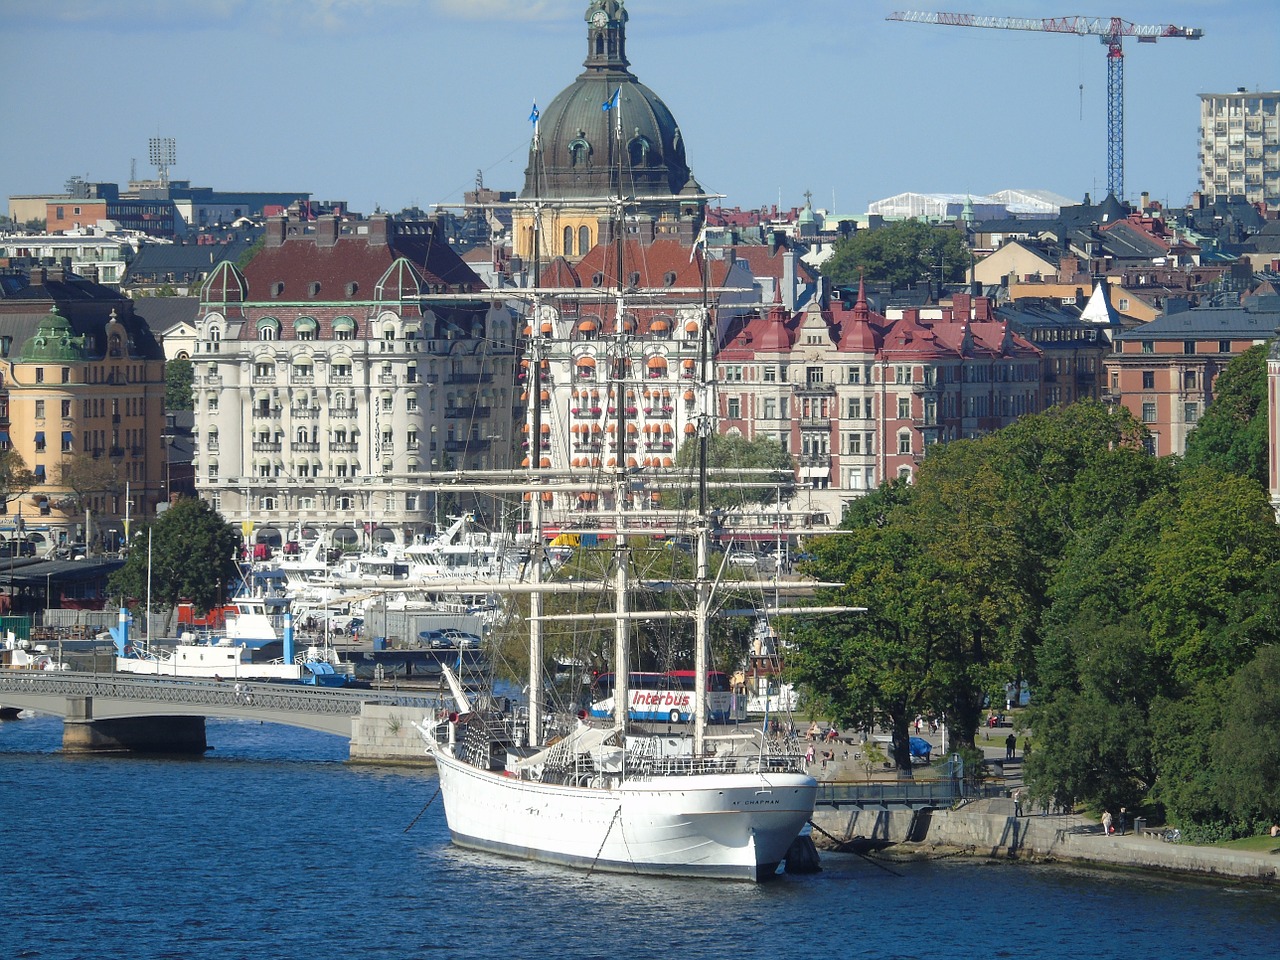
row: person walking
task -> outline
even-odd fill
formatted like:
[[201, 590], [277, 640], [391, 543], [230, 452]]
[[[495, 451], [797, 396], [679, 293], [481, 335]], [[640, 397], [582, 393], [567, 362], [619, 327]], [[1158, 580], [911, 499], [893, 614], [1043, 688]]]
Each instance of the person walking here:
[[1011, 760], [1015, 758], [1017, 740], [1015, 734], [1010, 733], [1006, 739], [1006, 759]]
[[1101, 817], [1104, 835], [1109, 836], [1113, 833], [1113, 817], [1109, 810], [1104, 810]]

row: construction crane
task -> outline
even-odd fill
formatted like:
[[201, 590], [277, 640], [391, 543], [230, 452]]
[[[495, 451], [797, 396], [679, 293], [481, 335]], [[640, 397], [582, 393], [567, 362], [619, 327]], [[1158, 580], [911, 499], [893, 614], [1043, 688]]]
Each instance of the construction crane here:
[[1119, 200], [1124, 200], [1123, 110], [1123, 37], [1135, 37], [1140, 42], [1153, 43], [1160, 39], [1178, 37], [1190, 40], [1200, 39], [1203, 35], [1203, 29], [1170, 25], [1140, 25], [1118, 18], [1072, 16], [1038, 19], [984, 16], [961, 13], [903, 11], [892, 13], [886, 20], [958, 26], [1031, 31], [1098, 37], [1107, 50], [1107, 120], [1108, 154], [1107, 179], [1109, 192]]

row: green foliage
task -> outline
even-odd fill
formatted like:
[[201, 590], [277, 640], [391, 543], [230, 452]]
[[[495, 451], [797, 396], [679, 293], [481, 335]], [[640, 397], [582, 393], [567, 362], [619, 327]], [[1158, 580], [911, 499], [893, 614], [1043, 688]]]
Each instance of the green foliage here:
[[1269, 344], [1260, 344], [1237, 356], [1215, 380], [1213, 399], [1187, 439], [1185, 459], [1188, 464], [1213, 466], [1220, 470], [1251, 478], [1264, 486], [1269, 483], [1267, 459], [1268, 443], [1267, 375], [1266, 364]]
[[[236, 557], [241, 541], [240, 534], [203, 500], [183, 497], [151, 522], [140, 525], [124, 566], [111, 575], [108, 586], [111, 594], [134, 598], [146, 598], [148, 591], [148, 556], [150, 552], [150, 592], [153, 602], [161, 607], [172, 607], [180, 600], [189, 600], [204, 611], [223, 602], [239, 579]], [[148, 531], [152, 538], [148, 552]]]
[[[795, 463], [779, 442], [770, 438], [760, 437], [749, 440], [738, 434], [712, 434], [707, 440], [708, 500], [711, 508], [721, 510], [776, 503], [780, 497], [784, 501], [790, 498], [793, 492]], [[688, 510], [696, 507], [696, 484], [691, 484], [686, 489], [663, 495], [663, 507]], [[685, 441], [677, 451], [676, 466], [686, 470], [696, 469], [700, 441], [696, 437]]]
[[1246, 835], [1253, 823], [1280, 823], [1280, 646], [1272, 644], [1262, 647], [1255, 658], [1232, 677], [1225, 693], [1224, 719], [1213, 740], [1217, 771], [1216, 784], [1222, 805], [1232, 816], [1234, 822], [1246, 828], [1240, 835]]
[[265, 235], [257, 238], [254, 243], [247, 248], [237, 259], [235, 264], [237, 268], [243, 271], [257, 254], [265, 245]]
[[29, 469], [20, 453], [12, 449], [0, 450], [0, 496], [6, 505], [29, 491], [36, 482], [35, 474]]
[[821, 267], [822, 275], [836, 285], [853, 286], [863, 277], [868, 283], [887, 284], [893, 290], [917, 283], [941, 279], [947, 282], [962, 282], [970, 261], [970, 255], [961, 233], [951, 227], [930, 225], [916, 220], [902, 220], [874, 230], [860, 230], [836, 244], [833, 254]]
[[165, 410], [192, 410], [194, 405], [192, 388], [193, 384], [193, 365], [188, 358], [177, 358], [165, 363], [166, 391]]

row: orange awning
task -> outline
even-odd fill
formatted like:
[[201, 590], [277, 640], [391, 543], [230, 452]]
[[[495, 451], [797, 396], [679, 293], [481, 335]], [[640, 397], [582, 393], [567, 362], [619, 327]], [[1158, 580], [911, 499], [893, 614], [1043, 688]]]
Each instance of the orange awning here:
[[589, 356], [578, 357], [576, 361], [577, 366], [582, 367], [594, 367], [596, 364], [595, 358]]
[[690, 423], [685, 425], [684, 432], [687, 436], [696, 432], [696, 427]]
[[694, 391], [690, 389], [685, 391], [683, 396], [684, 400], [688, 402], [692, 402], [695, 400], [695, 396]]
[[650, 324], [649, 329], [650, 333], [666, 333], [669, 329], [669, 325], [666, 320], [660, 318], [655, 320]]
[[686, 333], [696, 333], [698, 330], [698, 323], [694, 320], [688, 320], [685, 325], [685, 329]]
[[649, 359], [647, 365], [649, 369], [663, 369], [667, 367], [667, 362], [665, 358], [660, 356], [654, 356]]

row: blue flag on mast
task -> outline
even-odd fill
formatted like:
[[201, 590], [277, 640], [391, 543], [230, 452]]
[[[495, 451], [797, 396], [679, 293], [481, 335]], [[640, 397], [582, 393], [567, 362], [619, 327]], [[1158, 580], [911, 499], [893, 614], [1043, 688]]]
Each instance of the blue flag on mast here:
[[602, 104], [602, 111], [608, 111], [618, 106], [620, 95], [620, 85], [611, 97]]
[[529, 122], [534, 123], [538, 122], [540, 115], [536, 102], [534, 101], [529, 118]]

